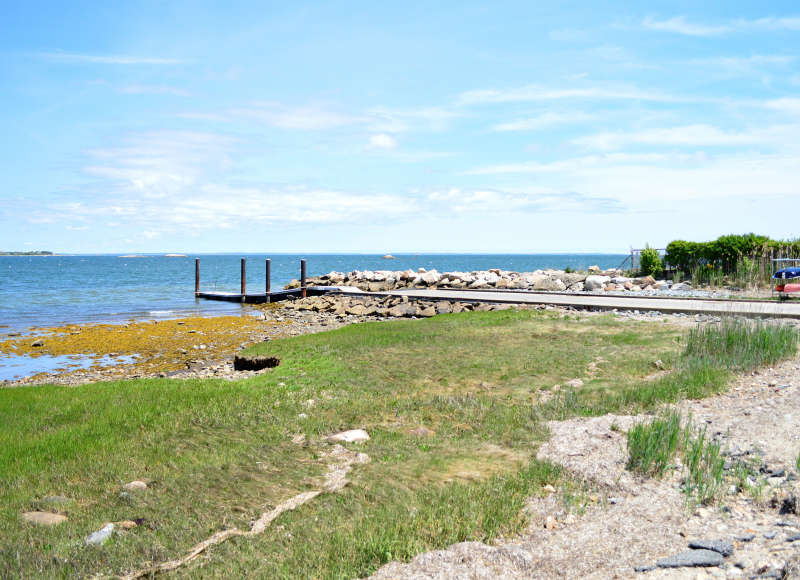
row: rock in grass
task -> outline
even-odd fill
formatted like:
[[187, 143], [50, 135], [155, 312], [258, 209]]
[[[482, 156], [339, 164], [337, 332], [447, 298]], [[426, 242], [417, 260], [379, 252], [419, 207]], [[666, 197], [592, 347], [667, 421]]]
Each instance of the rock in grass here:
[[277, 367], [280, 363], [280, 359], [278, 357], [270, 356], [243, 356], [237, 354], [234, 358], [234, 369], [238, 371], [256, 371], [264, 369]]
[[726, 557], [731, 555], [734, 551], [734, 547], [732, 543], [724, 540], [694, 540], [689, 542], [689, 547], [693, 549], [699, 549], [715, 551]]
[[719, 552], [703, 549], [689, 550], [657, 561], [656, 564], [659, 568], [700, 567], [707, 567], [720, 566], [723, 562], [724, 558]]
[[140, 491], [147, 490], [148, 486], [146, 482], [139, 480], [135, 480], [123, 485], [123, 489], [127, 491]]
[[576, 389], [583, 387], [584, 383], [583, 382], [580, 378], [575, 378], [566, 382], [563, 386]]
[[67, 517], [63, 515], [55, 513], [39, 511], [24, 512], [22, 516], [24, 520], [30, 523], [43, 526], [54, 526], [62, 523], [67, 520]]
[[102, 545], [111, 537], [116, 526], [112, 523], [108, 523], [99, 530], [90, 534], [86, 537], [85, 542], [86, 545]]
[[341, 442], [350, 443], [361, 442], [369, 440], [370, 438], [369, 434], [364, 429], [355, 429], [333, 434], [326, 439], [331, 442]]

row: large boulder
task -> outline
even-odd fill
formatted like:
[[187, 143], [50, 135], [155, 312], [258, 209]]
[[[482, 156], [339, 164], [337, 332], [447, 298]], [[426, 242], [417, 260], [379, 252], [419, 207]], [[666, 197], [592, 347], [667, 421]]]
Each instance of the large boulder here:
[[426, 285], [431, 286], [435, 285], [441, 280], [442, 276], [434, 269], [423, 273], [420, 277], [421, 279]]
[[534, 285], [534, 290], [545, 291], [562, 291], [566, 289], [566, 286], [562, 280], [558, 278], [550, 277], [545, 277], [538, 280]]
[[584, 290], [589, 291], [602, 290], [606, 284], [610, 282], [611, 278], [607, 276], [593, 275], [589, 275], [584, 281]]

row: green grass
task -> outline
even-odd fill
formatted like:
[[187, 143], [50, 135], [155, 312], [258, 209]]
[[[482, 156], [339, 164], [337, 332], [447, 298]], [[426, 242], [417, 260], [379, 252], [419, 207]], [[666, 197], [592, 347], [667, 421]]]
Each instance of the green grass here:
[[[745, 371], [771, 364], [797, 353], [798, 333], [793, 327], [774, 323], [725, 318], [721, 323], [695, 327], [689, 331], [684, 348], [677, 362], [677, 371], [653, 386], [652, 399], [661, 399], [668, 403], [676, 391], [675, 386], [680, 385], [677, 392], [690, 396], [721, 390], [727, 382], [730, 371]], [[693, 501], [705, 504], [710, 503], [718, 497], [724, 486], [724, 460], [719, 444], [707, 440], [705, 426], [694, 435], [690, 420], [682, 428], [680, 415], [674, 411], [669, 411], [648, 423], [635, 425], [628, 433], [628, 469], [642, 474], [660, 477], [678, 452], [682, 455], [688, 471], [683, 489]], [[746, 470], [739, 469], [740, 488], [746, 478]]]
[[[663, 402], [722, 390], [730, 372], [710, 365], [686, 367], [677, 329], [667, 324], [620, 321], [604, 316], [566, 320], [549, 313], [510, 310], [439, 316], [431, 319], [358, 324], [330, 332], [265, 343], [249, 351], [280, 357], [281, 365], [266, 374], [235, 382], [216, 380], [137, 380], [70, 387], [0, 389], [0, 577], [84, 577], [100, 573], [113, 574], [183, 555], [191, 545], [230, 525], [244, 529], [263, 511], [301, 491], [318, 488], [324, 471], [322, 437], [342, 429], [365, 428], [373, 438], [359, 447], [373, 460], [351, 472], [352, 484], [339, 493], [321, 496], [299, 509], [283, 515], [261, 536], [235, 539], [211, 549], [200, 566], [193, 564], [177, 575], [196, 577], [235, 576], [349, 578], [367, 575], [385, 562], [466, 540], [486, 540], [520, 531], [525, 524], [521, 511], [525, 498], [540, 492], [543, 484], [564, 485], [566, 476], [556, 467], [534, 460], [537, 445], [547, 437], [545, 420], [561, 417], [654, 409]], [[83, 546], [83, 538], [106, 522], [139, 518], [144, 524], [96, 549]], [[20, 513], [36, 508], [62, 510], [70, 519], [56, 528], [34, 528], [21, 521]], [[564, 389], [547, 404], [537, 404], [541, 391], [579, 376], [586, 384], [577, 392]], [[150, 490], [121, 497], [121, 485], [138, 477], [153, 480]], [[655, 359], [663, 360], [672, 373], [649, 381]], [[72, 500], [58, 509], [45, 504], [45, 496], [64, 495]], [[421, 424], [436, 432], [432, 437], [417, 437], [410, 432]], [[290, 440], [301, 433], [309, 443], [300, 446]]]
[[681, 424], [681, 417], [679, 413], [672, 411], [666, 413], [661, 417], [654, 419], [649, 423], [640, 423], [633, 426], [627, 433], [628, 460], [626, 468], [639, 474], [660, 477], [666, 470], [676, 453], [684, 431]]

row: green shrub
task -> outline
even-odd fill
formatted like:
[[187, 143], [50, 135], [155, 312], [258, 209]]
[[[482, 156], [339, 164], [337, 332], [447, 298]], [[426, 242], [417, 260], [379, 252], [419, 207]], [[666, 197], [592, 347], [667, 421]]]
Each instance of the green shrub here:
[[647, 275], [654, 276], [660, 275], [663, 269], [662, 263], [659, 254], [657, 250], [648, 245], [641, 251], [640, 260], [640, 267], [642, 275]]

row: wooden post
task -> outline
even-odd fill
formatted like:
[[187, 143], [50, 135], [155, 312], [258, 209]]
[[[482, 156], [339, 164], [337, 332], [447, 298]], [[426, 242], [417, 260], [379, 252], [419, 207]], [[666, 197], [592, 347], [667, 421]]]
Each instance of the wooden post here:
[[271, 292], [271, 259], [266, 259], [266, 272], [265, 276], [266, 280], [266, 302], [270, 304], [271, 298], [270, 296]]
[[304, 298], [306, 297], [306, 260], [301, 258], [301, 271], [300, 275], [301, 279], [300, 284], [301, 282], [301, 297]]
[[245, 300], [246, 292], [246, 262], [245, 258], [241, 258], [241, 288], [242, 302], [246, 301]]
[[200, 277], [199, 262], [199, 258], [195, 258], [195, 293], [196, 297], [199, 293], [200, 289]]

